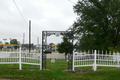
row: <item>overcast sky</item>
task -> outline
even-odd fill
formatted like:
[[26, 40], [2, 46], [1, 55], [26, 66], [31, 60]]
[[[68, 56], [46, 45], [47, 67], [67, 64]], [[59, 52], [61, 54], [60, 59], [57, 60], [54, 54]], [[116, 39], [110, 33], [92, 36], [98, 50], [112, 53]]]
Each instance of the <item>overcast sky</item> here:
[[[16, 39], [22, 43], [23, 43], [23, 33], [25, 33], [25, 43], [29, 43], [29, 35], [28, 37], [29, 30], [28, 23], [29, 25], [29, 20], [31, 20], [32, 28], [32, 43], [37, 44], [37, 37], [41, 38], [39, 40], [40, 44], [42, 42], [41, 37], [42, 39], [42, 31], [46, 30], [51, 31], [64, 31], [68, 29], [73, 23], [76, 20], [77, 16], [74, 12], [73, 10], [73, 6], [74, 4], [67, 0], [14, 0], [0, 0], [0, 41], [4, 42], [3, 39], [7, 39], [7, 42], [10, 42], [10, 38], [15, 39]], [[54, 43], [58, 43], [56, 42], [60, 39], [56, 38], [54, 40], [52, 37], [47, 40], [49, 40], [48, 43], [52, 42]], [[14, 3], [14, 1], [17, 5], [19, 9], [24, 17], [26, 21], [26, 24], [25, 22], [17, 8]], [[77, 3], [78, 0], [70, 0], [73, 1], [75, 3]]]

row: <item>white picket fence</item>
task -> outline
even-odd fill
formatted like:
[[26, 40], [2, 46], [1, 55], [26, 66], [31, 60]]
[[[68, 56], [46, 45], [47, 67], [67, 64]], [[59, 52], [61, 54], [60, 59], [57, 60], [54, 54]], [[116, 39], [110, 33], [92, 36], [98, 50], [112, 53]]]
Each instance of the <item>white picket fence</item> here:
[[82, 53], [79, 53], [73, 52], [73, 66], [72, 70], [74, 71], [75, 66], [76, 67], [80, 67], [93, 66], [93, 70], [96, 71], [97, 67], [97, 66], [101, 66], [116, 67], [120, 67], [119, 60], [120, 62], [120, 56], [118, 52], [116, 54], [114, 51], [113, 56], [111, 53], [107, 54], [108, 53], [104, 54], [99, 54], [99, 52], [97, 53], [96, 49], [93, 54], [85, 53], [86, 52]]
[[27, 52], [22, 52], [20, 47], [19, 51], [17, 48], [17, 51], [11, 52], [0, 52], [0, 64], [19, 64], [19, 68], [21, 71], [22, 67], [22, 64], [38, 65], [40, 65], [40, 71], [42, 68], [42, 63], [41, 65], [42, 61], [41, 63], [42, 59], [42, 54], [40, 53], [29, 53], [26, 51]]

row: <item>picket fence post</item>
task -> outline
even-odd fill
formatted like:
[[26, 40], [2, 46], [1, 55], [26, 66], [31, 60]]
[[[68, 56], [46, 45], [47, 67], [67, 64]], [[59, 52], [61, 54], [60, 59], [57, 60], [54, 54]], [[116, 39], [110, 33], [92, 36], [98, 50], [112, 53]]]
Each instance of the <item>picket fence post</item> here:
[[117, 64], [119, 68], [119, 53], [117, 51]]
[[73, 52], [73, 58], [72, 67], [73, 72], [74, 70], [74, 50]]
[[95, 49], [94, 56], [94, 62], [93, 67], [94, 71], [96, 71], [96, 67], [97, 69], [96, 64], [96, 51]]
[[42, 70], [42, 49], [40, 52], [40, 70]]
[[19, 70], [23, 69], [22, 68], [21, 61], [21, 48], [20, 46], [19, 57]]
[[57, 52], [56, 54], [56, 61], [57, 59]]

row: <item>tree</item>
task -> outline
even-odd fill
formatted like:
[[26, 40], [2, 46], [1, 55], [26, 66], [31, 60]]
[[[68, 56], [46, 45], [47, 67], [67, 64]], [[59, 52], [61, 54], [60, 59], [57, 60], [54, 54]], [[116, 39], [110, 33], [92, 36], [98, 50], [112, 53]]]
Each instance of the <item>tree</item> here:
[[0, 40], [0, 44], [3, 44], [2, 40], [1, 42]]
[[0, 45], [0, 50], [2, 50], [3, 46], [4, 45]]
[[32, 42], [31, 47], [32, 49], [35, 48], [34, 44]]
[[[10, 42], [10, 44], [18, 44], [18, 43], [17, 39], [12, 39]], [[14, 46], [16, 48], [19, 46]]]
[[5, 44], [10, 44], [7, 42], [5, 42]]
[[79, 0], [75, 6], [74, 5], [74, 9], [73, 7], [75, 13], [79, 16], [75, 22], [74, 23], [72, 28], [69, 28], [75, 33], [78, 38], [78, 43], [80, 48], [83, 49], [87, 50], [90, 49], [99, 49], [108, 50], [108, 47], [112, 47], [114, 48], [120, 45], [120, 16], [120, 1], [118, 0]]
[[[24, 47], [28, 49], [29, 48], [29, 44], [24, 44]], [[23, 47], [23, 44], [22, 45]]]
[[63, 37], [63, 42], [62, 42], [57, 45], [57, 49], [59, 53], [65, 53], [65, 59], [66, 61], [66, 56], [68, 53], [72, 53], [73, 49], [72, 46], [73, 48], [73, 44], [69, 42], [67, 38], [65, 37]]
[[17, 39], [12, 39], [10, 42], [10, 44], [18, 44]]
[[56, 44], [53, 43], [50, 43], [49, 45], [49, 49], [50, 49], [54, 48], [51, 46]]

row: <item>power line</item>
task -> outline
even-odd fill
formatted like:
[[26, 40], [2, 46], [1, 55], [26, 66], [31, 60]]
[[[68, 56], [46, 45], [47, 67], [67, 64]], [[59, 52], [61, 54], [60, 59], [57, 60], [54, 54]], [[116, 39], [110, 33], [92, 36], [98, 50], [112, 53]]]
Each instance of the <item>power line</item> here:
[[77, 4], [73, 2], [74, 1], [68, 0], [70, 2], [74, 4]]
[[[28, 24], [21, 12], [17, 5], [15, 1], [13, 0], [13, 1], [19, 12], [26, 24], [28, 27]], [[35, 37], [37, 36], [32, 32]]]
[[14, 3], [22, 17], [26, 24], [28, 27], [28, 25], [25, 19], [17, 5], [15, 1], [13, 0]]

